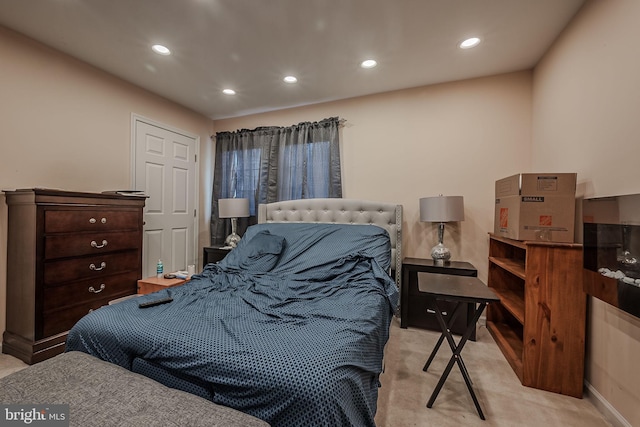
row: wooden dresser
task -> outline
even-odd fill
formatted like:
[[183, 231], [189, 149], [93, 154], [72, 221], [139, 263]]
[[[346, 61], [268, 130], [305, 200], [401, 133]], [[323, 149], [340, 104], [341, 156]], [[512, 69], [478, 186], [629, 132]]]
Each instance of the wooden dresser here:
[[8, 208], [7, 263], [7, 293], [6, 330], [3, 335], [2, 351], [19, 358], [30, 365], [63, 352], [68, 331], [81, 317], [117, 298], [137, 293], [137, 280], [141, 278], [142, 268], [141, 263], [144, 197], [140, 197], [95, 193], [83, 193], [44, 189], [5, 191]]

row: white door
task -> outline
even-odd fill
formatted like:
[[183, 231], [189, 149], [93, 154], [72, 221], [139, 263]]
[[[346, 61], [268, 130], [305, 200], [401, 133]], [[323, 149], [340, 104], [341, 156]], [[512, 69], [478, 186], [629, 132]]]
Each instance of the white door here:
[[143, 277], [155, 276], [158, 259], [163, 260], [164, 273], [187, 269], [188, 264], [196, 264], [196, 243], [197, 155], [198, 138], [171, 129], [167, 127], [135, 116], [133, 120], [134, 154], [133, 189], [144, 190], [148, 196], [144, 211], [143, 266]]

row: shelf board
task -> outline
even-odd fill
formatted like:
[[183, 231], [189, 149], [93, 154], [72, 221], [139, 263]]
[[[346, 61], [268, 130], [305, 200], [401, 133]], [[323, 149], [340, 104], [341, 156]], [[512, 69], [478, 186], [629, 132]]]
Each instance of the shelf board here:
[[582, 249], [583, 245], [579, 243], [556, 242], [537, 240], [517, 240], [504, 237], [497, 235], [493, 233], [489, 233], [491, 239], [505, 243], [505, 244], [521, 248], [526, 250], [528, 245], [534, 245], [555, 247], [578, 248]]
[[524, 280], [526, 279], [524, 262], [520, 262], [513, 259], [507, 258], [501, 258], [489, 256], [489, 261], [498, 266], [511, 273]]
[[508, 362], [522, 383], [523, 379], [523, 364], [522, 360], [523, 350], [523, 343], [520, 338], [509, 325], [501, 323], [495, 323], [492, 321], [487, 320], [486, 325], [489, 331]]
[[500, 298], [500, 302], [503, 307], [511, 313], [514, 317], [520, 324], [524, 325], [524, 315], [525, 307], [523, 295], [519, 294], [516, 292], [506, 289], [491, 288], [496, 294]]
[[489, 233], [491, 239], [504, 243], [510, 246], [514, 246], [524, 250], [528, 249], [527, 248], [526, 244], [522, 241], [515, 240], [513, 239], [507, 238], [491, 233]]

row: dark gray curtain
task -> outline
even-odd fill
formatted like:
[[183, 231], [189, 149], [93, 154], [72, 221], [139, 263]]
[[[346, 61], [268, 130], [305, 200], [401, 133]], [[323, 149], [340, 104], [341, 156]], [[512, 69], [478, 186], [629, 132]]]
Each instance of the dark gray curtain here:
[[335, 117], [316, 122], [305, 122], [289, 127], [263, 127], [250, 130], [245, 129], [232, 132], [220, 132], [215, 135], [216, 147], [211, 224], [211, 245], [223, 244], [225, 238], [230, 232], [230, 221], [218, 219], [218, 200], [222, 198], [248, 198], [250, 202], [250, 217], [238, 220], [238, 233], [242, 235], [248, 226], [257, 222], [257, 204], [286, 200], [323, 197], [336, 198], [342, 197], [339, 145], [339, 128], [341, 120]]

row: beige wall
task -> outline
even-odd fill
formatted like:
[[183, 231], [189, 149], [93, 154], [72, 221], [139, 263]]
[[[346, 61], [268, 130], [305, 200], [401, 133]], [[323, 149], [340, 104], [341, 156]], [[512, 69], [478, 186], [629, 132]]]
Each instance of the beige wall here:
[[[134, 113], [200, 136], [201, 156], [210, 156], [212, 125], [211, 120], [145, 91], [89, 66], [0, 27], [0, 136], [0, 190], [20, 188], [42, 187], [81, 191], [98, 191], [130, 188], [131, 120]], [[4, 197], [0, 192], [0, 333], [5, 327], [7, 211]], [[201, 192], [210, 192], [212, 178], [203, 166], [200, 178]], [[208, 209], [206, 199], [201, 196], [201, 219], [207, 216]], [[200, 236], [207, 236], [208, 224], [200, 223]]]
[[[446, 228], [445, 243], [451, 248], [454, 259], [471, 261], [479, 270], [481, 279], [486, 279], [487, 233], [493, 225], [493, 181], [519, 171], [578, 171], [580, 195], [597, 196], [640, 192], [638, 181], [640, 169], [634, 167], [640, 153], [637, 84], [640, 66], [634, 41], [640, 34], [634, 18], [640, 15], [640, 2], [633, 0], [591, 1], [533, 73], [523, 72], [407, 90], [215, 122], [76, 61], [0, 27], [0, 92], [3, 96], [0, 105], [0, 189], [40, 186], [85, 191], [99, 191], [130, 186], [130, 114], [135, 113], [200, 136], [201, 151], [200, 196], [200, 245], [207, 243], [213, 153], [210, 132], [268, 125], [289, 125], [338, 115], [348, 121], [341, 132], [345, 197], [386, 201], [404, 204], [405, 255], [426, 258], [436, 239], [435, 227], [419, 222], [418, 198], [440, 194], [465, 196], [466, 221]], [[592, 301], [589, 324], [587, 378], [596, 393], [632, 425], [640, 425], [640, 373], [635, 363], [640, 350], [640, 321], [596, 300]], [[4, 330], [6, 259], [6, 204], [0, 195], [0, 331]]]
[[[536, 69], [534, 74], [532, 168], [539, 171], [570, 170], [578, 173], [578, 195], [588, 197], [640, 193], [640, 169], [637, 164], [640, 157], [640, 89], [639, 84], [640, 68], [637, 41], [640, 37], [640, 27], [637, 23], [640, 12], [640, 3], [636, 0], [622, 0], [610, 1], [596, 0], [590, 1]], [[640, 353], [640, 320], [596, 299], [591, 299], [588, 327], [586, 377], [596, 397], [601, 397], [613, 406], [611, 415], [624, 418], [631, 425], [640, 427], [640, 371], [638, 364]]]
[[435, 225], [419, 222], [419, 198], [441, 194], [465, 196], [465, 221], [446, 227], [444, 242], [452, 250], [452, 259], [469, 261], [475, 265], [481, 277], [486, 279], [488, 244], [487, 232], [493, 228], [494, 181], [508, 175], [528, 170], [530, 165], [531, 75], [528, 71], [497, 76], [405, 90], [298, 108], [213, 122], [216, 131], [234, 130], [269, 125], [287, 126], [303, 121], [315, 121], [336, 115], [346, 120], [341, 135], [344, 197], [398, 203], [404, 206], [404, 248], [406, 257], [429, 257], [430, 248], [438, 242]]

